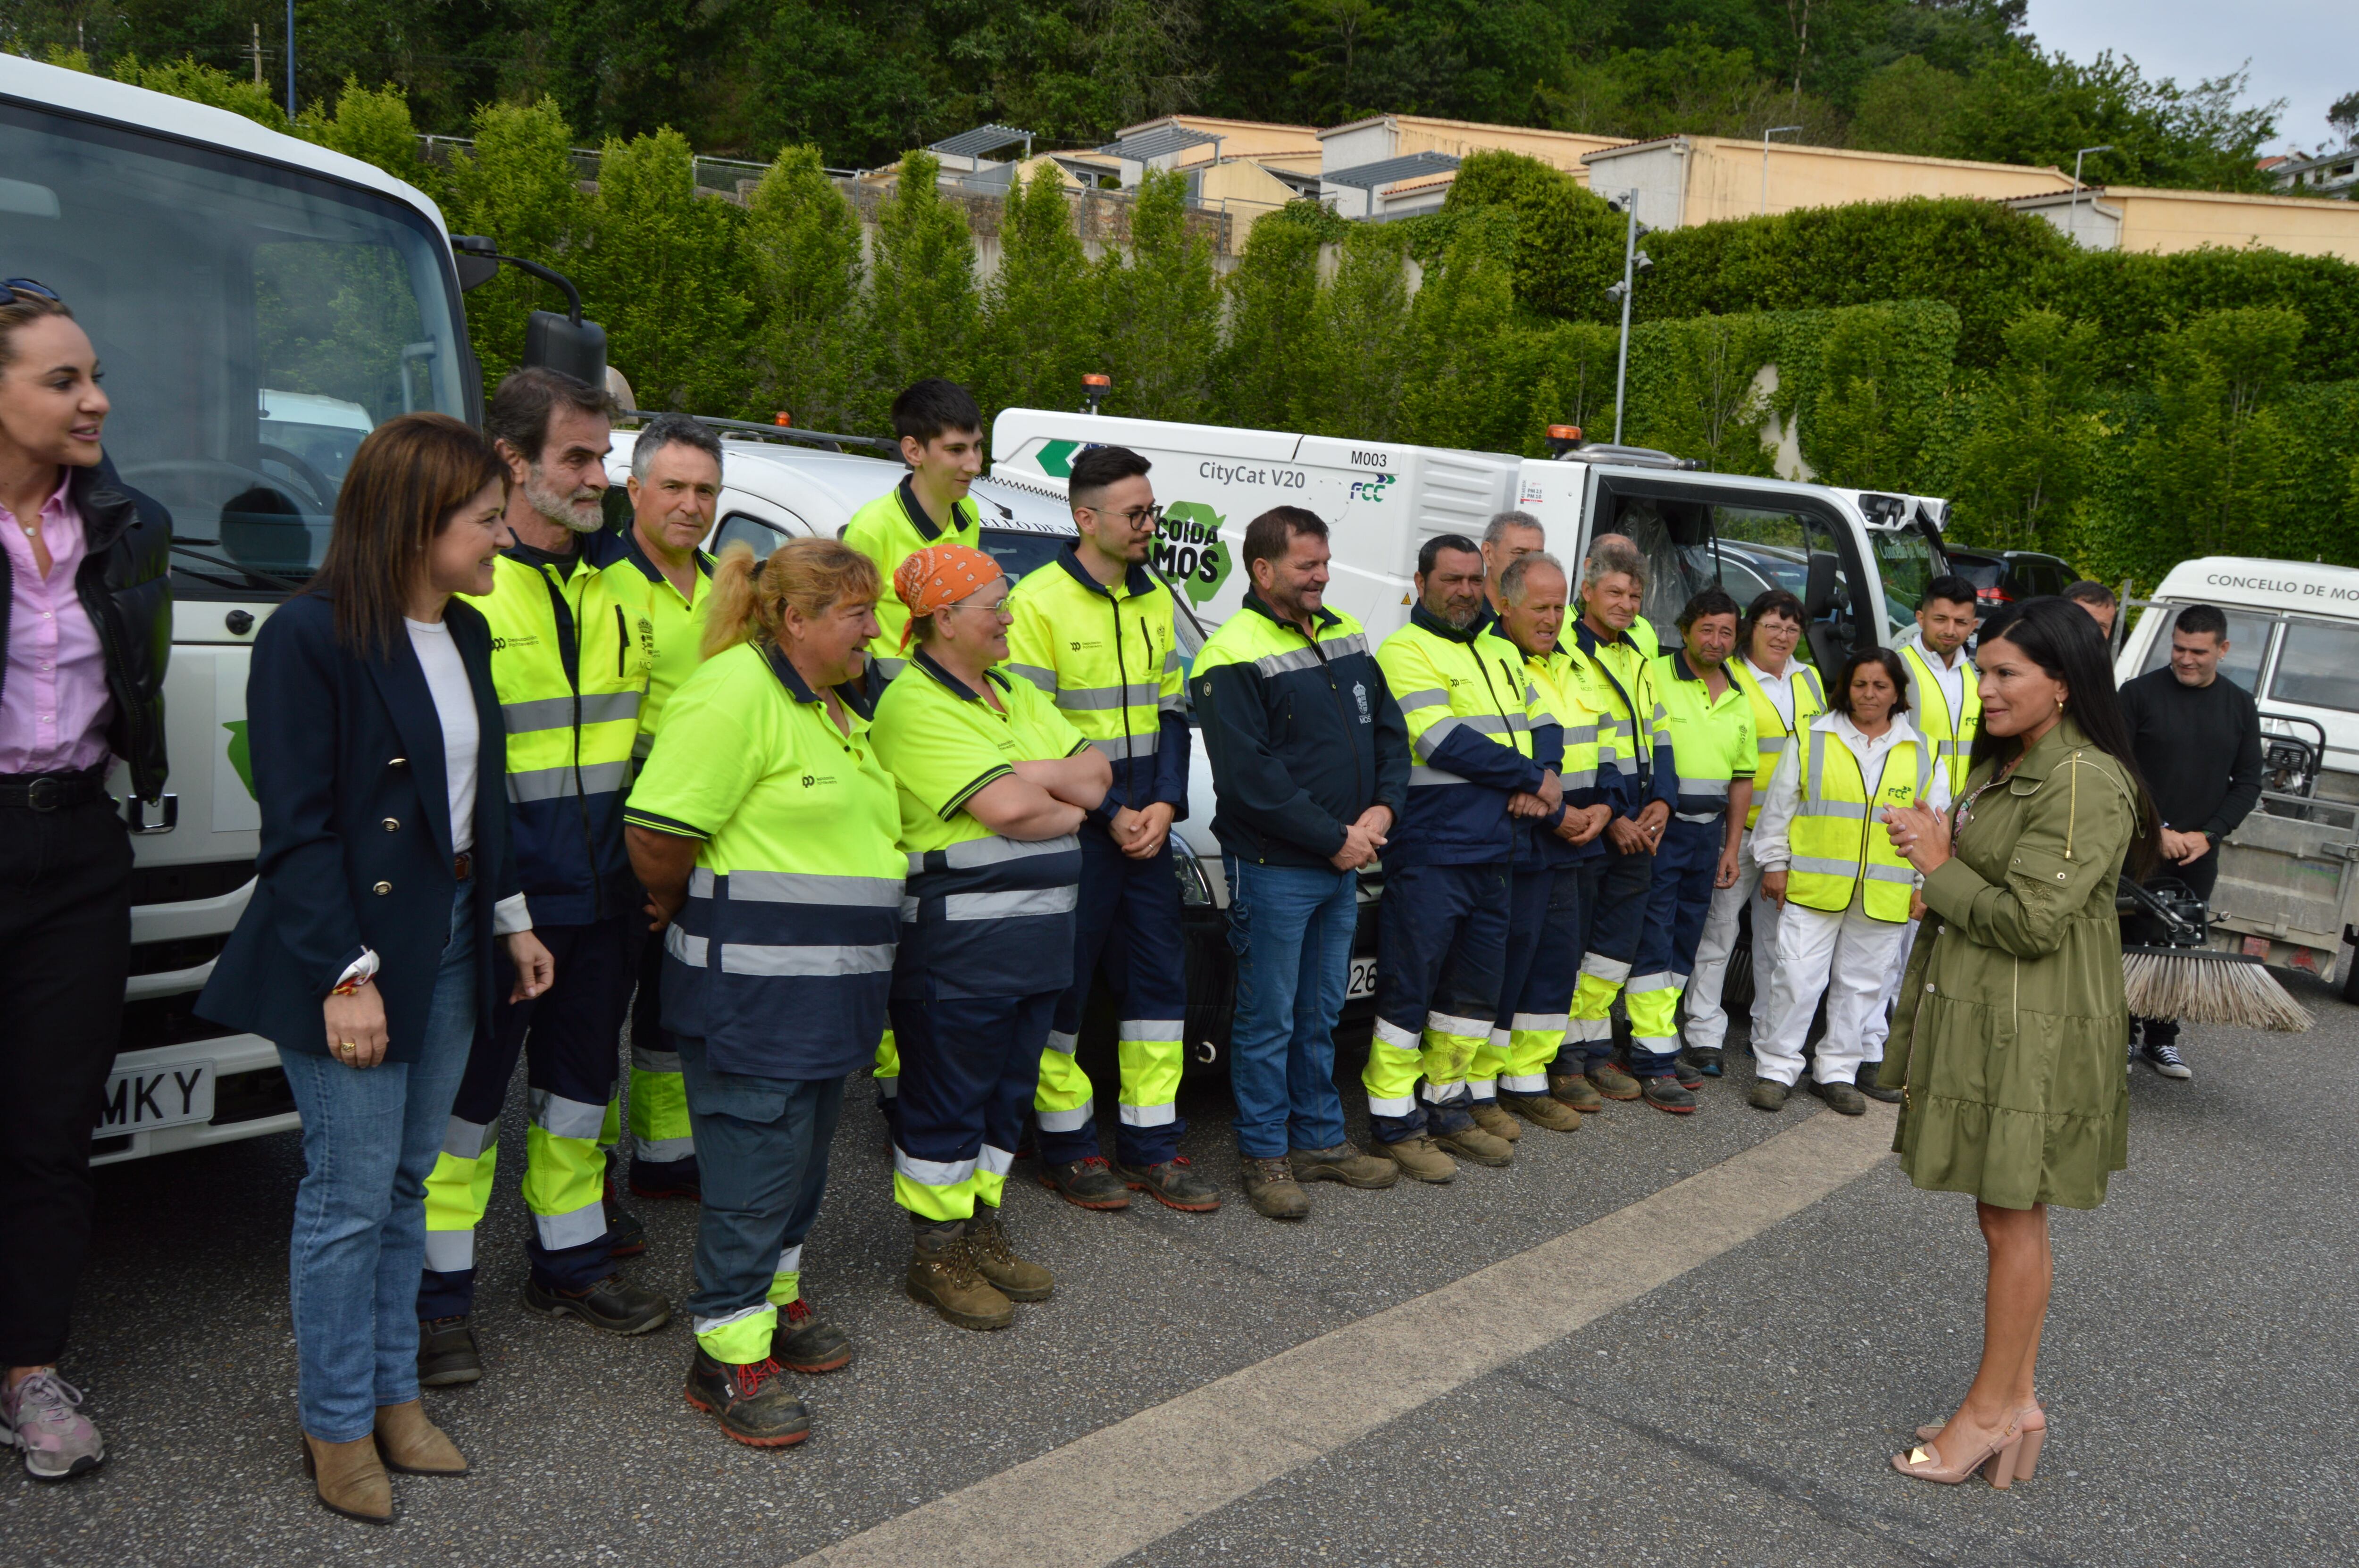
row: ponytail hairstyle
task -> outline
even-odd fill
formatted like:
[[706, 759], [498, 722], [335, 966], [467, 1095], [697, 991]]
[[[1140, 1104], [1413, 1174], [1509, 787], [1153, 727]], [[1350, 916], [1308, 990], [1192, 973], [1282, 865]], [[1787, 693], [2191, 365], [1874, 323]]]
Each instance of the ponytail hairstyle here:
[[835, 539], [806, 537], [790, 540], [758, 564], [751, 546], [741, 541], [725, 548], [714, 571], [701, 655], [707, 658], [744, 642], [767, 646], [779, 641], [785, 607], [790, 605], [806, 619], [815, 620], [846, 599], [874, 600], [881, 594], [881, 577], [870, 557]]

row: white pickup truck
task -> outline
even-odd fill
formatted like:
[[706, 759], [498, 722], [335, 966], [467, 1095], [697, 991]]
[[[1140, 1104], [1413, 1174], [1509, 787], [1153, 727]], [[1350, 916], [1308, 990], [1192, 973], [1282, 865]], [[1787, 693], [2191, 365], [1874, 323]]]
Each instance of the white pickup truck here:
[[2227, 616], [2229, 650], [2219, 673], [2254, 693], [2261, 711], [2265, 761], [2262, 803], [2223, 843], [2220, 875], [2212, 903], [2212, 943], [2340, 983], [2344, 1000], [2359, 1000], [2359, 568], [2236, 557], [2204, 557], [2180, 563], [2167, 574], [2126, 632], [2116, 663], [2116, 678], [2125, 680], [2169, 664], [2171, 624], [2179, 610], [2195, 602], [2214, 605]]

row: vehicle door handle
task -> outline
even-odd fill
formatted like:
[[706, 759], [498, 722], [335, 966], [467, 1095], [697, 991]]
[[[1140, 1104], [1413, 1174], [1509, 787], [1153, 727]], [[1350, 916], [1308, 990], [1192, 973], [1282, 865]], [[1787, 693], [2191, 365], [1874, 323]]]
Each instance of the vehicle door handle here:
[[130, 833], [138, 836], [158, 835], [171, 832], [176, 828], [178, 817], [178, 795], [168, 792], [160, 799], [160, 820], [151, 823], [146, 820], [146, 805], [135, 795], [125, 798], [125, 814]]

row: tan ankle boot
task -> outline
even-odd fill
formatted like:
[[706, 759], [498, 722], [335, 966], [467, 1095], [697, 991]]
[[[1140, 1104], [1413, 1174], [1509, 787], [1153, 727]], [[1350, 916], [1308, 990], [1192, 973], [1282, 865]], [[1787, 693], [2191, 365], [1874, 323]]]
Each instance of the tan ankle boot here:
[[306, 1433], [303, 1437], [305, 1471], [316, 1480], [318, 1499], [328, 1510], [347, 1518], [374, 1524], [390, 1524], [395, 1515], [390, 1482], [378, 1455], [373, 1435], [343, 1443], [321, 1442]]
[[375, 1436], [384, 1465], [390, 1470], [403, 1474], [425, 1476], [463, 1476], [469, 1472], [468, 1463], [451, 1439], [424, 1415], [420, 1400], [415, 1400], [400, 1404], [377, 1408]]

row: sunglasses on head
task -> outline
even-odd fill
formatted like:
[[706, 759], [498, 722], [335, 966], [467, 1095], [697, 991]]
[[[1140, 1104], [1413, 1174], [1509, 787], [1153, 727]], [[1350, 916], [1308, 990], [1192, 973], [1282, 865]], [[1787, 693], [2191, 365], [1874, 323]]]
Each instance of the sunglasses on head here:
[[23, 277], [0, 279], [0, 288], [12, 292], [27, 294], [57, 303], [62, 303], [61, 297], [53, 290], [35, 280]]

